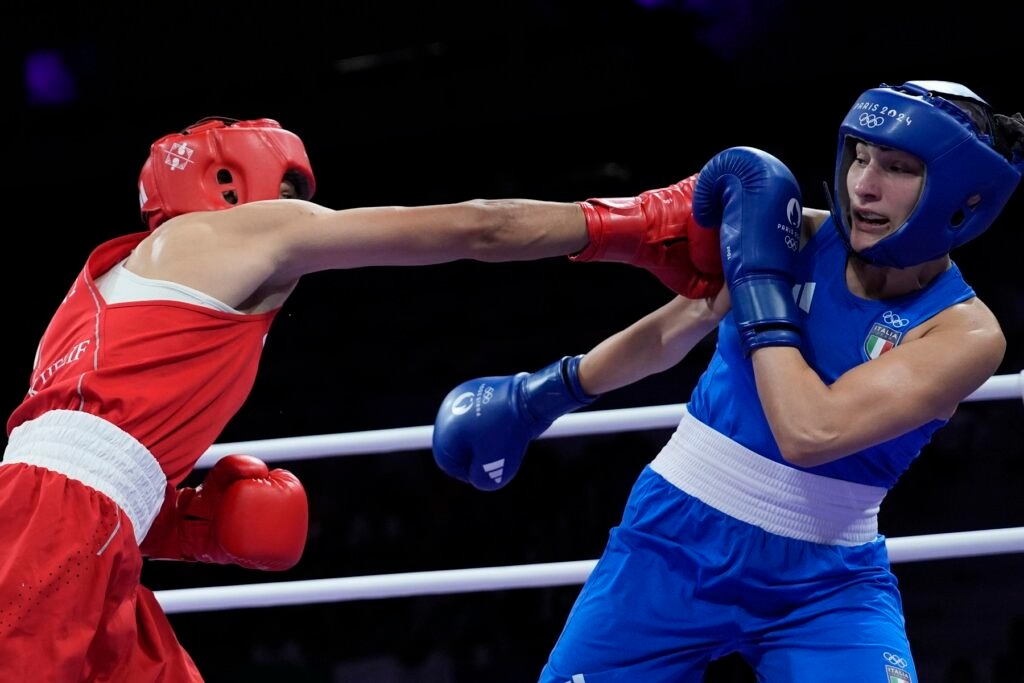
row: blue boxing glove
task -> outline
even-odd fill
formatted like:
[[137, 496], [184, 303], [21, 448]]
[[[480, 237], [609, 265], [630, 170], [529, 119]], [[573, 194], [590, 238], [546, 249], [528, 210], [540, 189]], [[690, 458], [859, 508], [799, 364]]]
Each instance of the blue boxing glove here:
[[746, 355], [763, 346], [801, 346], [800, 316], [793, 296], [794, 276], [800, 242], [802, 215], [800, 188], [791, 171], [777, 158], [763, 151], [748, 147], [734, 147], [719, 153], [710, 160], [700, 172], [694, 194], [693, 205], [694, 218], [703, 226], [720, 226], [721, 251], [725, 276], [731, 299], [732, 311]]
[[477, 378], [458, 385], [443, 400], [435, 421], [432, 440], [433, 455], [439, 467], [450, 476], [465, 481], [482, 490], [495, 490], [507, 484], [517, 472], [529, 443], [545, 431], [556, 418], [593, 402], [598, 397], [587, 394], [582, 388], [578, 375], [578, 367], [582, 356], [567, 356], [532, 374], [524, 372], [511, 376]]

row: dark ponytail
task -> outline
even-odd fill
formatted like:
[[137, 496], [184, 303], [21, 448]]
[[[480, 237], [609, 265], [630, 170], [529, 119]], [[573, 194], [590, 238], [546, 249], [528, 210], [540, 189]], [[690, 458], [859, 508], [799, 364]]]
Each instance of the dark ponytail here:
[[994, 114], [994, 127], [993, 134], [995, 142], [994, 146], [996, 150], [1013, 163], [1024, 161], [1024, 117], [1019, 112], [1009, 116]]

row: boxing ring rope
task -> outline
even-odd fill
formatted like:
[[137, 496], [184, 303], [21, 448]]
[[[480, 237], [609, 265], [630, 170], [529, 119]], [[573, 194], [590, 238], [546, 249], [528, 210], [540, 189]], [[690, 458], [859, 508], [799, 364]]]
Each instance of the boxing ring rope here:
[[[269, 463], [338, 456], [431, 449], [432, 425], [402, 428], [215, 444], [198, 460], [196, 467], [211, 467], [220, 458], [233, 453], [242, 453], [258, 457]], [[539, 438], [541, 439], [676, 427], [682, 416], [684, 403], [656, 406], [573, 413], [560, 417]], [[1017, 374], [992, 376], [975, 392], [965, 398], [963, 402], [1019, 398], [1024, 400], [1024, 370]]]
[[[166, 613], [173, 613], [291, 605], [512, 589], [550, 587], [583, 584], [597, 560], [406, 573], [286, 582], [166, 590], [155, 593]], [[1024, 550], [1024, 527], [939, 534], [887, 539], [886, 543], [892, 563], [947, 558], [1012, 553]]]
[[[525, 588], [551, 587], [583, 584], [597, 560], [408, 573], [157, 591], [156, 596], [165, 611], [170, 613], [249, 608]], [[321, 457], [430, 449], [432, 425], [383, 430], [216, 444], [202, 456], [197, 467], [208, 467], [228, 453], [247, 453], [272, 463]], [[1024, 552], [1024, 527], [891, 538], [886, 540], [891, 562], [896, 563]], [[675, 427], [682, 414], [683, 404], [568, 414], [558, 419], [540, 438], [549, 438]], [[963, 401], [973, 401], [1024, 398], [1024, 371], [1018, 374], [993, 376]]]

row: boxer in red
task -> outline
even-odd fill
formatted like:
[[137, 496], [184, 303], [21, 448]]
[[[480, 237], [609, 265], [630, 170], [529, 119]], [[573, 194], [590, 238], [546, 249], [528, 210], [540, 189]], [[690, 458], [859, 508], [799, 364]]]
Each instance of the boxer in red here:
[[408, 266], [457, 260], [505, 261], [569, 255], [580, 261], [619, 261], [646, 268], [676, 292], [693, 297], [711, 296], [723, 285], [717, 235], [708, 229], [688, 236], [692, 179], [637, 197], [570, 203], [509, 199], [417, 207], [377, 207], [335, 211], [312, 203], [315, 179], [302, 140], [270, 119], [243, 121], [214, 118], [155, 141], [139, 178], [140, 206], [148, 229], [108, 241], [94, 250], [53, 317], [39, 345], [26, 396], [7, 422], [8, 438], [0, 478], [0, 681], [201, 682], [202, 676], [181, 647], [153, 594], [139, 583], [143, 557], [226, 563], [262, 570], [285, 570], [299, 561], [306, 537], [308, 501], [296, 477], [244, 455], [219, 460], [199, 488], [180, 488], [183, 481], [249, 395], [271, 323], [302, 275], [316, 271], [383, 265]]

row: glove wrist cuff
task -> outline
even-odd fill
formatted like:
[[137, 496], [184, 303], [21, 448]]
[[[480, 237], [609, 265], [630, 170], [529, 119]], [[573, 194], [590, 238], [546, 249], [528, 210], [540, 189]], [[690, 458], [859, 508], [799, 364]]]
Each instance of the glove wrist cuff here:
[[788, 346], [801, 347], [801, 336], [799, 312], [792, 294], [791, 283], [785, 278], [775, 275], [766, 275], [760, 277], [748, 279], [734, 285], [730, 291], [732, 298], [733, 313], [745, 352], [748, 357], [754, 349], [766, 346]]
[[529, 375], [521, 385], [519, 405], [532, 417], [539, 422], [552, 422], [559, 417], [591, 403], [598, 397], [585, 393], [577, 375], [580, 356], [574, 357], [566, 356], [536, 372]]
[[799, 331], [784, 327], [766, 328], [750, 329], [741, 331], [741, 339], [743, 344], [745, 357], [749, 357], [754, 350], [765, 347], [774, 346], [786, 346], [800, 348], [802, 340]]
[[583, 358], [583, 353], [572, 357], [566, 356], [559, 361], [561, 366], [563, 378], [567, 386], [573, 397], [583, 405], [587, 405], [593, 402], [598, 396], [587, 393], [582, 386], [579, 376], [578, 368]]
[[764, 275], [749, 278], [733, 284], [730, 288], [733, 311], [738, 324], [750, 326], [779, 324], [799, 328], [799, 315], [792, 291], [792, 285], [785, 277], [774, 275]]
[[589, 243], [583, 250], [569, 257], [573, 261], [583, 262], [596, 261], [632, 263], [640, 249], [648, 226], [640, 201], [637, 197], [624, 198], [592, 199], [577, 203], [583, 210], [589, 237]]

